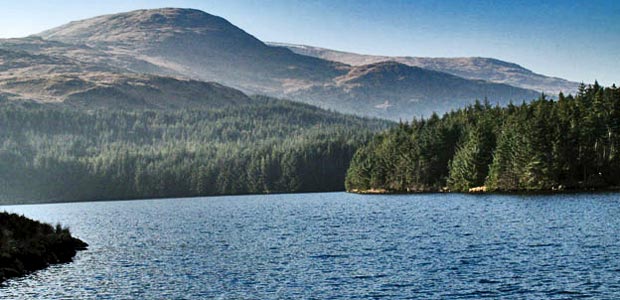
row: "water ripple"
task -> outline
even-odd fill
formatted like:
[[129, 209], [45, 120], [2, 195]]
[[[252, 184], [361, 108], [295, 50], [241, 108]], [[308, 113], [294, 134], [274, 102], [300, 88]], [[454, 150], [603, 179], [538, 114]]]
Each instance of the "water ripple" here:
[[0, 288], [0, 299], [413, 299], [471, 299], [494, 298], [527, 299], [573, 299], [577, 298], [620, 299], [620, 237], [620, 208], [617, 194], [537, 196], [404, 195], [400, 196], [364, 196], [339, 193], [319, 194], [226, 197], [15, 206], [1, 208], [51, 223], [61, 222], [91, 245], [89, 250], [79, 253], [73, 263], [53, 266], [25, 277], [7, 281]]

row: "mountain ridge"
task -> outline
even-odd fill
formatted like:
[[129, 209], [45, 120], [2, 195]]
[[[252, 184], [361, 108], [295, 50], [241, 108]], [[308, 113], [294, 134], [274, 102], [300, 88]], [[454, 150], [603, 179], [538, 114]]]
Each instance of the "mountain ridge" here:
[[273, 42], [266, 43], [273, 46], [285, 47], [297, 53], [344, 63], [354, 66], [368, 64], [383, 61], [394, 61], [408, 65], [447, 73], [469, 79], [478, 79], [507, 84], [517, 87], [535, 90], [553, 95], [561, 92], [574, 94], [578, 90], [579, 83], [566, 80], [562, 78], [542, 75], [534, 72], [516, 63], [505, 61], [499, 59], [487, 57], [425, 57], [403, 56], [389, 56], [362, 54], [305, 45]]
[[[461, 78], [457, 80], [450, 74], [403, 65], [393, 68], [376, 68], [372, 72], [377, 80], [364, 80], [372, 77], [358, 78], [353, 82], [347, 78], [360, 67], [295, 53], [287, 48], [269, 46], [245, 31], [222, 18], [195, 9], [162, 8], [164, 9], [141, 10], [101, 16], [69, 23], [26, 38], [0, 40], [0, 49], [21, 50], [33, 55], [41, 55], [63, 62], [56, 66], [34, 67], [40, 74], [64, 76], [93, 72], [119, 73], [130, 77], [142, 74], [188, 80], [214, 82], [237, 89], [247, 94], [260, 94], [303, 102], [343, 112], [399, 120], [435, 112], [442, 113], [485, 98], [500, 104], [516, 101], [530, 100], [538, 96], [538, 92], [506, 85]], [[11, 72], [8, 61], [0, 61], [0, 69], [5, 68], [4, 74], [0, 72], [0, 92], [14, 94], [16, 89], [2, 88], [10, 85], [1, 81]], [[426, 78], [434, 78], [435, 82], [424, 86], [418, 82], [429, 82]], [[393, 89], [393, 83], [399, 83], [399, 91]], [[389, 103], [390, 109], [383, 108], [382, 103]], [[32, 75], [22, 68], [22, 75]], [[417, 101], [409, 101], [414, 94]], [[441, 86], [444, 81], [449, 87]]]
[[[374, 114], [380, 117], [389, 118], [396, 116], [402, 120], [408, 120], [414, 117], [424, 117], [436, 112], [438, 106], [455, 110], [459, 107], [455, 103], [468, 103], [471, 94], [481, 95], [477, 100], [487, 100], [494, 104], [502, 104], [495, 101], [498, 94], [508, 98], [512, 102], [517, 102], [523, 94], [522, 89], [503, 84], [492, 84], [482, 80], [475, 81], [444, 73], [406, 65], [389, 61], [385, 61], [372, 64], [352, 67], [348, 73], [335, 79], [335, 84], [326, 87], [321, 93], [327, 98], [338, 98], [350, 112], [360, 108], [359, 102], [369, 103], [362, 108], [373, 109]], [[306, 94], [302, 89], [296, 96], [302, 99], [312, 97], [314, 93]], [[403, 106], [408, 104], [415, 105], [417, 111], [403, 111]], [[531, 91], [529, 95], [532, 99], [538, 96], [537, 92]], [[382, 88], [389, 85], [388, 89]]]

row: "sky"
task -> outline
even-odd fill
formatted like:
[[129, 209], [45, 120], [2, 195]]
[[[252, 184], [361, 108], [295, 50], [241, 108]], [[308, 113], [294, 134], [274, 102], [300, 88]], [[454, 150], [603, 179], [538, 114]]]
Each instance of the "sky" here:
[[514, 0], [510, 1], [474, 0], [409, 1], [389, 0], [316, 0], [312, 1], [290, 0], [205, 0], [199, 1], [125, 0], [89, 1], [78, 0], [16, 1], [0, 0], [0, 38], [27, 36], [71, 21], [106, 14], [145, 8], [172, 7], [194, 8], [222, 17], [263, 41], [303, 44], [365, 54], [411, 56], [446, 57], [478, 56], [491, 57], [516, 63], [541, 74], [587, 83], [597, 80], [605, 86], [620, 82], [620, 0], [549, 0]]

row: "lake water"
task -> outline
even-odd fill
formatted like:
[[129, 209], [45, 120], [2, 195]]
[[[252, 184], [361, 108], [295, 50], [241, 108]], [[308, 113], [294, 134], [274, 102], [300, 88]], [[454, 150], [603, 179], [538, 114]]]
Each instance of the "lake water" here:
[[74, 234], [90, 244], [89, 250], [79, 253], [73, 263], [53, 266], [20, 279], [11, 280], [0, 286], [0, 299], [269, 299], [466, 299], [495, 298], [528, 299], [620, 298], [620, 194], [599, 194], [534, 196], [461, 195], [457, 194], [370, 196], [339, 193], [324, 193], [200, 198], [14, 206], [0, 208], [43, 221], [68, 225]]

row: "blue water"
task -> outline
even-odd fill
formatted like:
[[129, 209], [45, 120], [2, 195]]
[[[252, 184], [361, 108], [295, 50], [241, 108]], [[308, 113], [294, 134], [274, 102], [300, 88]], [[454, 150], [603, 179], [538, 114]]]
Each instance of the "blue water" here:
[[620, 194], [604, 194], [539, 196], [482, 196], [450, 194], [387, 196], [366, 196], [341, 193], [247, 196], [16, 206], [7, 206], [0, 209], [24, 214], [35, 219], [68, 225], [74, 234], [91, 244], [88, 251], [80, 252], [73, 263], [53, 266], [23, 278], [11, 280], [0, 286], [0, 299], [390, 299], [466, 299], [495, 298], [528, 299], [620, 298]]

